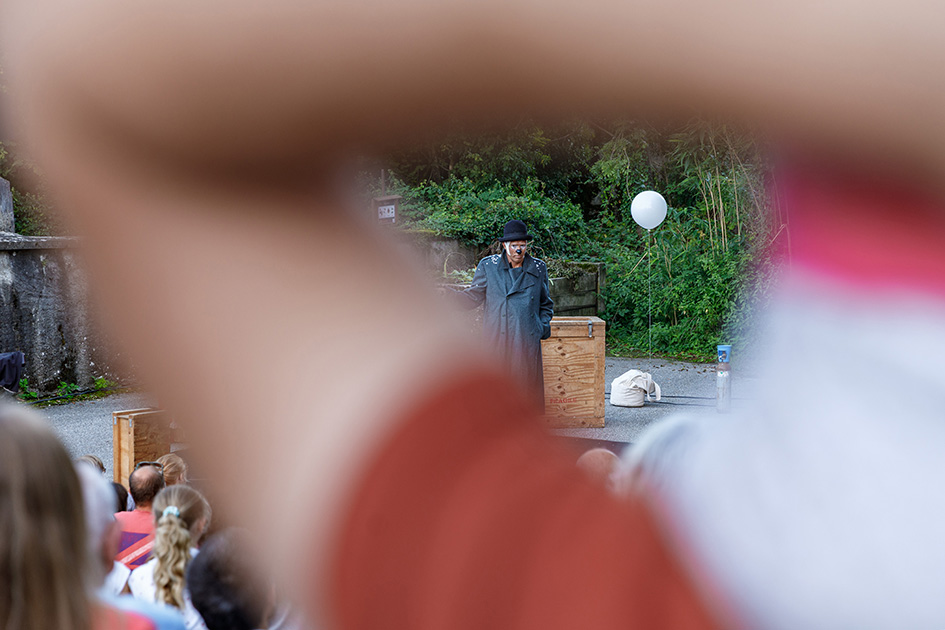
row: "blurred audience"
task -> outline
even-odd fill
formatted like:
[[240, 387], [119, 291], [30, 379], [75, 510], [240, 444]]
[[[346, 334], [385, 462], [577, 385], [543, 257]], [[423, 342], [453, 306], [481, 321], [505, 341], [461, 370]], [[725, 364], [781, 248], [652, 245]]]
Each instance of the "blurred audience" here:
[[114, 492], [116, 501], [114, 513], [126, 511], [129, 498], [128, 492], [123, 485], [117, 482], [111, 482], [112, 487]]
[[152, 630], [155, 625], [140, 615], [118, 610], [94, 599], [89, 595], [104, 573], [101, 562], [92, 563], [89, 552], [83, 505], [83, 494], [76, 471], [68, 454], [51, 429], [31, 411], [5, 404], [0, 409], [0, 568], [0, 627], [21, 630]]
[[96, 456], [91, 454], [87, 454], [80, 457], [76, 459], [76, 462], [84, 462], [89, 464], [96, 469], [103, 475], [107, 474], [105, 466], [103, 462], [100, 458]]
[[130, 569], [140, 567], [149, 560], [154, 541], [154, 521], [151, 508], [154, 498], [165, 486], [161, 466], [156, 462], [140, 462], [129, 477], [130, 494], [136, 504], [134, 510], [125, 512], [117, 512], [116, 517], [121, 527], [120, 545], [116, 560], [123, 563]]
[[163, 468], [163, 474], [166, 486], [173, 486], [182, 483], [188, 483], [187, 472], [187, 465], [181, 457], [173, 453], [169, 453], [158, 458], [157, 462], [161, 464]]
[[182, 614], [172, 608], [151, 603], [126, 595], [120, 595], [130, 572], [124, 565], [113, 560], [117, 550], [120, 531], [112, 510], [113, 494], [108, 484], [88, 466], [80, 464], [76, 467], [81, 485], [85, 510], [86, 532], [90, 563], [89, 573], [91, 584], [99, 599], [116, 608], [141, 615], [153, 622], [157, 630], [185, 630]]

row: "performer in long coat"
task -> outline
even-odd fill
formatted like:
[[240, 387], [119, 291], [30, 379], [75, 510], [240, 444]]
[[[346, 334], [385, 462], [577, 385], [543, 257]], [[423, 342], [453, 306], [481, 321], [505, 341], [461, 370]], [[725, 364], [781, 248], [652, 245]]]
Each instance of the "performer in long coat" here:
[[553, 302], [549, 295], [549, 285], [546, 264], [526, 253], [527, 242], [533, 238], [522, 221], [512, 220], [505, 225], [503, 237], [497, 240], [503, 243], [504, 252], [484, 258], [479, 262], [471, 286], [459, 294], [462, 306], [472, 309], [484, 303], [483, 320], [483, 333], [485, 342], [498, 351], [510, 373], [521, 380], [530, 392], [534, 393], [536, 402], [543, 408], [543, 377], [540, 340], [550, 337], [550, 323], [553, 313]]

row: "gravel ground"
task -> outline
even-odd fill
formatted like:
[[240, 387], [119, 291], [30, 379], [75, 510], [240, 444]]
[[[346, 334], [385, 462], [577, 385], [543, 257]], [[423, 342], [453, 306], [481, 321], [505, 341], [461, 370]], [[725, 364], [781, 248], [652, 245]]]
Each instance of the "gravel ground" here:
[[36, 410], [48, 419], [73, 458], [89, 454], [98, 456], [105, 463], [108, 479], [112, 477], [113, 452], [112, 447], [112, 412], [153, 406], [153, 398], [143, 393], [121, 393], [94, 400], [80, 401]]

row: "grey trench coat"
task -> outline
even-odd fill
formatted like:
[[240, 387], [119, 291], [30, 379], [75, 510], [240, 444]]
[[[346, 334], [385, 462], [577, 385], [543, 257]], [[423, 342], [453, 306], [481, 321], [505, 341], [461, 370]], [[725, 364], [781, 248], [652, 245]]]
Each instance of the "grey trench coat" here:
[[514, 282], [505, 253], [486, 257], [479, 262], [471, 285], [458, 295], [461, 305], [471, 310], [484, 302], [483, 321], [483, 340], [498, 353], [510, 373], [521, 381], [535, 397], [535, 401], [543, 408], [544, 394], [540, 340], [550, 337], [550, 322], [553, 315], [553, 302], [549, 295], [549, 282], [545, 263], [526, 254], [522, 267], [523, 272]]

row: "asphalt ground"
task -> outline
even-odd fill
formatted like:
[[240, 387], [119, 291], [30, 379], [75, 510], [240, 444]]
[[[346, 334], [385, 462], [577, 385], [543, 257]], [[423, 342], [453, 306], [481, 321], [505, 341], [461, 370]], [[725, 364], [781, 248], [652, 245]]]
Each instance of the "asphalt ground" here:
[[[605, 364], [605, 426], [601, 428], [554, 429], [553, 433], [559, 436], [572, 439], [576, 446], [583, 448], [602, 446], [619, 453], [626, 445], [634, 442], [648, 426], [680, 412], [705, 415], [708, 421], [717, 416], [716, 393], [716, 370], [714, 364], [703, 364], [673, 361], [659, 358], [627, 358], [607, 357]], [[661, 390], [661, 400], [645, 402], [643, 407], [631, 408], [610, 405], [611, 385], [614, 379], [630, 369], [636, 369], [650, 374]], [[732, 372], [732, 408], [738, 407], [739, 376], [737, 372]]]
[[[600, 445], [619, 453], [630, 443], [634, 442], [647, 427], [679, 412], [704, 414], [708, 422], [716, 416], [716, 376], [714, 364], [701, 364], [673, 361], [657, 358], [625, 358], [607, 357], [605, 367], [605, 426], [601, 428], [556, 429], [552, 432], [579, 451]], [[154, 406], [154, 398], [144, 393], [122, 393], [91, 401], [83, 401], [48, 407], [37, 410], [48, 419], [73, 457], [89, 454], [97, 455], [105, 464], [108, 476], [112, 475], [112, 412]], [[629, 369], [637, 369], [650, 373], [661, 389], [662, 399], [658, 402], [646, 402], [642, 408], [617, 407], [610, 404], [610, 393], [612, 380]], [[741, 404], [740, 393], [751, 378], [739, 372], [738, 365], [734, 363], [732, 375], [732, 407], [737, 408]]]

